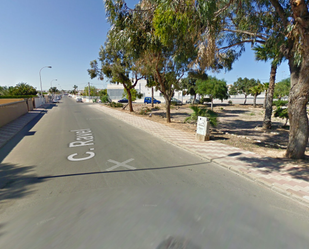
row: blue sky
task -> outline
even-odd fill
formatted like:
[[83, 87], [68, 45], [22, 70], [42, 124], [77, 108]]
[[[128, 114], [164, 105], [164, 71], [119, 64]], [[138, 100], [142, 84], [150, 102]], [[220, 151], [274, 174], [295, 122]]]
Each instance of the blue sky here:
[[[40, 90], [39, 72], [42, 67], [51, 65], [52, 69], [44, 68], [41, 72], [43, 89], [49, 89], [51, 84], [59, 89], [72, 90], [75, 84], [82, 90], [89, 82], [97, 88], [106, 88], [107, 82], [89, 78], [87, 71], [90, 61], [97, 58], [100, 46], [104, 44], [109, 27], [105, 15], [104, 4], [102, 0], [55, 0], [51, 1], [43, 0], [0, 0], [0, 35], [0, 86], [14, 86], [20, 82], [26, 82]], [[249, 45], [242, 56], [233, 66], [233, 70], [229, 72], [216, 74], [210, 73], [220, 79], [224, 79], [231, 85], [239, 77], [245, 77], [259, 79], [263, 82], [269, 81], [270, 63], [260, 62], [255, 61], [254, 56]], [[286, 61], [278, 68], [277, 81], [289, 77], [289, 72]], [[129, 7], [133, 7], [137, 0], [127, 1]]]

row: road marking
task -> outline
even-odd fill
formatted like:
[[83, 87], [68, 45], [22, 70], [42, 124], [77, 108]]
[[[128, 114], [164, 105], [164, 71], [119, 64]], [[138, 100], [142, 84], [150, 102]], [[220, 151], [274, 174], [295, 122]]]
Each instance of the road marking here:
[[133, 170], [137, 169], [136, 168], [128, 165], [126, 164], [134, 160], [132, 157], [131, 159], [129, 159], [123, 162], [118, 162], [110, 159], [110, 160], [107, 161], [115, 164], [115, 165], [107, 169], [106, 171], [111, 171], [119, 167], [123, 167]]
[[41, 221], [37, 223], [37, 225], [41, 225], [45, 223], [55, 219], [57, 217], [51, 217], [53, 218], [46, 219]]

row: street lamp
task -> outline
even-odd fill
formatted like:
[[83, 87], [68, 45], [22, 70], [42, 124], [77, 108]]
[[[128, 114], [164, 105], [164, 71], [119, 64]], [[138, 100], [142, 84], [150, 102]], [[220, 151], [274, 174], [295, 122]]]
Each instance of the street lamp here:
[[46, 67], [42, 67], [39, 72], [40, 77], [40, 81], [41, 93], [41, 97], [43, 97], [42, 85], [41, 76], [41, 70], [44, 68], [52, 68], [52, 66], [44, 66]]

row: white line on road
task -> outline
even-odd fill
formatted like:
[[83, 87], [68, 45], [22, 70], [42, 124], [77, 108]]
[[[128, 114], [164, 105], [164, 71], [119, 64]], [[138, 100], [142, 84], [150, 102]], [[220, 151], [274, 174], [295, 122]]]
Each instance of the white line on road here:
[[129, 159], [123, 162], [118, 162], [110, 159], [110, 160], [107, 161], [115, 164], [115, 165], [107, 169], [106, 171], [111, 171], [117, 168], [122, 166], [123, 167], [133, 170], [137, 169], [136, 168], [128, 165], [126, 164], [134, 160], [132, 157], [131, 159]]

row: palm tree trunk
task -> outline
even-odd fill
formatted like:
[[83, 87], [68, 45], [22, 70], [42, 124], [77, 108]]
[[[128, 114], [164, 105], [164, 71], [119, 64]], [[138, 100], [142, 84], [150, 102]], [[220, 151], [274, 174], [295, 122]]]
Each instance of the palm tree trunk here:
[[271, 123], [272, 109], [273, 97], [275, 85], [275, 81], [277, 68], [277, 65], [272, 65], [271, 68], [269, 84], [268, 92], [267, 95], [265, 109], [265, 113], [263, 123], [263, 128], [266, 129], [271, 129]]

